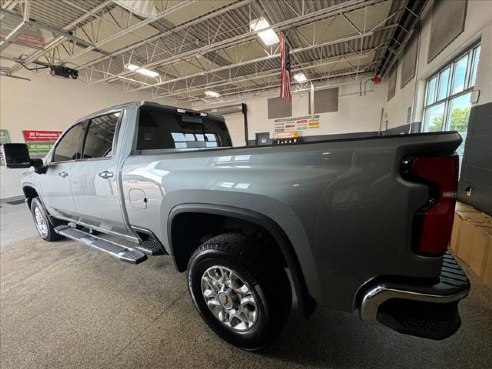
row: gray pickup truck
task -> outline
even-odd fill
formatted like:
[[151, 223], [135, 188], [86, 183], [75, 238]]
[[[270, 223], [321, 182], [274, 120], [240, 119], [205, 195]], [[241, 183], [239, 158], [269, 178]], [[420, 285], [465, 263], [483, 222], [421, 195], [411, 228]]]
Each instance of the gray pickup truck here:
[[357, 313], [363, 321], [377, 321], [401, 333], [434, 339], [445, 339], [459, 328], [458, 302], [469, 294], [469, 281], [447, 249], [452, 227], [457, 186], [458, 158], [454, 153], [462, 138], [455, 132], [376, 137], [294, 144], [233, 148], [223, 117], [145, 102], [134, 102], [103, 110], [80, 119], [66, 130], [45, 159], [31, 159], [25, 144], [6, 144], [3, 151], [9, 168], [30, 168], [23, 177], [22, 188], [40, 236], [48, 242], [67, 236], [130, 263], [140, 263], [151, 255], [170, 255], [178, 271], [187, 273], [189, 291], [196, 308], [209, 327], [223, 339], [246, 350], [259, 350], [272, 344], [278, 336], [290, 313], [294, 292], [299, 313], [308, 318], [317, 305]]

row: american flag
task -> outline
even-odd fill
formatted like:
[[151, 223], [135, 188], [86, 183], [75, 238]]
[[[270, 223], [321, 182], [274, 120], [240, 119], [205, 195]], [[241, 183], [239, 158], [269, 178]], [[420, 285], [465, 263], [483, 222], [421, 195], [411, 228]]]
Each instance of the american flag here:
[[291, 102], [291, 93], [290, 89], [291, 81], [291, 71], [290, 48], [286, 43], [284, 37], [281, 37], [280, 44], [280, 50], [281, 72], [280, 97], [287, 101]]

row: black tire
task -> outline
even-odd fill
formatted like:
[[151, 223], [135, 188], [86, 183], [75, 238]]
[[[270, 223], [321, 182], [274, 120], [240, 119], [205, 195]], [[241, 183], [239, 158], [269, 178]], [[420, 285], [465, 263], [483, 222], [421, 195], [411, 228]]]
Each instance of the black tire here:
[[[226, 233], [212, 238], [200, 246], [191, 256], [188, 267], [188, 287], [196, 308], [207, 325], [220, 337], [231, 344], [248, 351], [255, 351], [267, 348], [273, 344], [280, 334], [290, 312], [292, 303], [292, 294], [289, 280], [280, 262], [273, 256], [273, 252], [266, 247], [260, 247], [255, 239], [248, 239], [245, 235], [234, 233]], [[223, 323], [211, 312], [202, 293], [202, 277], [206, 271], [215, 266], [221, 266], [234, 271], [249, 288], [256, 302], [256, 318], [249, 329], [243, 331], [239, 331]]]
[[[40, 237], [44, 240], [48, 242], [52, 242], [58, 240], [63, 237], [56, 233], [53, 226], [50, 222], [47, 214], [43, 205], [38, 197], [34, 197], [31, 202], [31, 208], [30, 208], [34, 223]], [[44, 222], [46, 228], [44, 229], [40, 224], [36, 217], [37, 211], [39, 216], [41, 216]]]

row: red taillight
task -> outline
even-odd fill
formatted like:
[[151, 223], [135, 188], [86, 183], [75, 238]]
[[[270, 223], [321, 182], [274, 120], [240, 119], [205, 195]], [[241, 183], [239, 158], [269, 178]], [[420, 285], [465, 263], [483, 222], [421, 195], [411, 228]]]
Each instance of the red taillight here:
[[431, 157], [417, 157], [410, 160], [410, 175], [419, 181], [428, 185], [430, 194], [430, 198], [428, 204], [423, 208], [417, 212], [414, 229], [414, 243], [418, 252], [428, 255], [441, 255], [446, 251], [451, 235], [456, 200], [458, 171], [458, 156], [454, 155], [453, 156]]

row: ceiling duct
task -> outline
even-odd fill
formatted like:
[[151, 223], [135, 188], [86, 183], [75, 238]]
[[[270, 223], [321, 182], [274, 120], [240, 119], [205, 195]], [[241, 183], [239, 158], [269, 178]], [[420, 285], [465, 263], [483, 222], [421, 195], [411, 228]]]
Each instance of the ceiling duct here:
[[113, 0], [113, 2], [134, 14], [144, 18], [149, 18], [157, 16], [157, 9], [155, 5], [155, 0]]
[[231, 114], [244, 113], [245, 105], [246, 104], [235, 104], [237, 105], [233, 105], [218, 107], [208, 109], [200, 110], [201, 111], [206, 112], [213, 115], [224, 115]]

